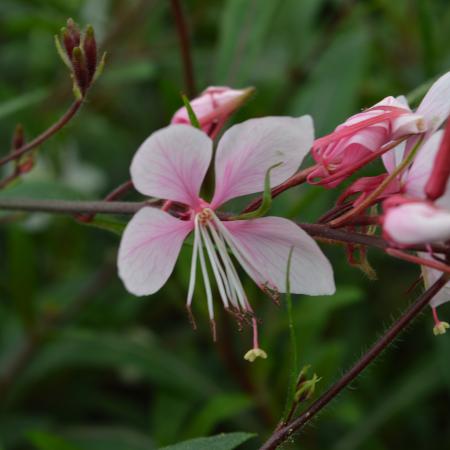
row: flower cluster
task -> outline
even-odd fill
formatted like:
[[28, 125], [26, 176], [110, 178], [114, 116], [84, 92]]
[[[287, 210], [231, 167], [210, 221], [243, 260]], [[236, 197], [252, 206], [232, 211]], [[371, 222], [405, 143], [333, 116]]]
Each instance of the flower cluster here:
[[[264, 191], [267, 181], [271, 189], [287, 185], [295, 176], [305, 156], [310, 152], [316, 164], [307, 170], [307, 182], [333, 189], [363, 166], [379, 158], [383, 161], [387, 173], [356, 179], [342, 194], [330, 219], [330, 226], [352, 227], [378, 204], [383, 204], [383, 213], [377, 220], [389, 245], [401, 251], [422, 246], [417, 257], [423, 267], [424, 282], [427, 286], [440, 276], [441, 255], [437, 255], [432, 245], [450, 240], [450, 188], [448, 184], [450, 169], [450, 127], [440, 130], [450, 113], [450, 72], [439, 79], [429, 90], [416, 111], [412, 111], [404, 97], [388, 97], [364, 111], [349, 118], [331, 134], [315, 140], [311, 117], [267, 117], [248, 120], [227, 129], [218, 143], [213, 157], [214, 139], [230, 116], [247, 98], [252, 89], [236, 90], [224, 87], [210, 87], [190, 103], [202, 129], [191, 126], [188, 109], [182, 108], [176, 112], [170, 125], [153, 133], [137, 151], [131, 165], [131, 176], [135, 188], [144, 195], [162, 200], [162, 207], [144, 207], [132, 218], [124, 232], [118, 255], [119, 274], [128, 290], [138, 296], [153, 294], [163, 286], [171, 275], [183, 244], [192, 233], [192, 259], [186, 304], [190, 313], [199, 269], [205, 289], [209, 316], [215, 337], [214, 313], [215, 297], [220, 298], [224, 308], [240, 321], [252, 325], [254, 339], [253, 348], [245, 355], [248, 360], [267, 356], [258, 343], [258, 320], [240, 280], [240, 267], [258, 285], [262, 292], [276, 300], [284, 292], [312, 295], [332, 295], [335, 289], [332, 267], [314, 240], [295, 223], [284, 218], [253, 215], [233, 216], [222, 210], [230, 199]], [[437, 318], [435, 307], [450, 299], [450, 284], [431, 301], [436, 322], [435, 333], [444, 333], [448, 325]], [[202, 185], [214, 158], [215, 190], [210, 200], [201, 194]]]

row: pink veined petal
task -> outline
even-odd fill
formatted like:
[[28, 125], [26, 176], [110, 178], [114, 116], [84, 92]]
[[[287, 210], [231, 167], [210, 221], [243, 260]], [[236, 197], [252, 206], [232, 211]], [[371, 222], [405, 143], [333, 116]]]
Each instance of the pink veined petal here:
[[393, 149], [388, 151], [382, 155], [382, 160], [386, 169], [389, 173], [393, 172], [398, 165], [400, 164], [403, 159], [405, 150], [405, 142], [402, 142]]
[[392, 240], [402, 245], [411, 245], [444, 241], [450, 239], [450, 212], [444, 209], [437, 208], [425, 202], [411, 202], [395, 207], [389, 208], [386, 213], [383, 220], [383, 232]]
[[193, 227], [193, 221], [182, 221], [156, 208], [146, 207], [138, 211], [130, 221], [124, 231], [118, 253], [118, 265], [119, 275], [128, 291], [137, 296], [149, 295], [159, 290], [165, 283], [172, 272], [183, 242]]
[[443, 131], [437, 131], [427, 139], [418, 151], [413, 163], [404, 180], [404, 185], [405, 193], [413, 197], [425, 199], [425, 186], [432, 171], [433, 166], [439, 147], [443, 135]]
[[314, 295], [332, 295], [335, 291], [335, 286], [332, 267], [317, 244], [308, 234], [295, 224], [287, 219], [276, 217], [266, 217], [243, 221], [229, 221], [223, 223], [231, 235], [235, 245], [247, 259], [252, 267], [252, 271], [247, 271], [257, 284], [273, 286], [280, 292], [286, 292], [286, 277], [288, 260], [290, 249], [293, 248], [290, 271], [290, 285], [291, 293]]
[[450, 72], [448, 72], [440, 77], [430, 88], [417, 109], [416, 113], [424, 116], [427, 122], [427, 135], [429, 135], [439, 128], [445, 120], [449, 117], [450, 111], [450, 104], [449, 100], [450, 96]]
[[[431, 285], [435, 283], [442, 274], [443, 273], [439, 271], [426, 266], [422, 266], [422, 273], [424, 281], [425, 288], [428, 289]], [[433, 297], [429, 306], [436, 307], [449, 301], [450, 301], [450, 281]], [[419, 253], [420, 257], [431, 260], [431, 256], [427, 253]]]
[[131, 175], [133, 183], [137, 190], [146, 195], [180, 202], [194, 207], [198, 206], [198, 198], [201, 185], [211, 160], [212, 152], [212, 141], [204, 132], [187, 125], [171, 125], [154, 133], [140, 146], [133, 159], [131, 166]]
[[215, 160], [215, 166], [216, 188], [211, 207], [216, 208], [231, 198], [263, 191], [265, 175], [270, 167], [279, 163], [283, 163], [278, 167], [274, 168], [270, 174], [271, 186], [273, 187], [281, 183], [294, 174], [312, 145], [314, 132], [312, 120], [308, 115], [300, 118], [284, 117], [268, 117], [248, 120], [232, 127], [225, 133], [219, 143]]

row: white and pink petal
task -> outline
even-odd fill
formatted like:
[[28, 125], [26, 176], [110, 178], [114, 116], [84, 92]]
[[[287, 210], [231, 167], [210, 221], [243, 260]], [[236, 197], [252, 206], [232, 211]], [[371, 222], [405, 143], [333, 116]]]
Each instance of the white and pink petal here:
[[138, 211], [129, 222], [123, 233], [118, 255], [118, 265], [119, 275], [128, 291], [133, 294], [139, 296], [152, 294], [159, 290], [166, 282], [172, 272], [184, 240], [193, 228], [193, 221], [182, 221], [156, 208], [146, 207]]
[[314, 133], [312, 120], [308, 115], [299, 118], [285, 117], [268, 117], [248, 120], [232, 127], [225, 133], [219, 143], [215, 159], [215, 167], [216, 187], [211, 206], [216, 208], [230, 199], [241, 196], [263, 191], [265, 175], [271, 166], [281, 164], [271, 171], [271, 187], [278, 185], [295, 173], [313, 144]]
[[243, 267], [257, 284], [274, 288], [280, 292], [286, 292], [286, 279], [289, 254], [292, 248], [290, 274], [290, 287], [291, 293], [313, 295], [332, 295], [335, 291], [335, 286], [332, 267], [315, 241], [303, 230], [291, 221], [283, 218], [275, 217], [265, 217], [251, 220], [223, 222], [230, 235], [234, 245], [247, 262], [247, 267]]
[[211, 161], [212, 153], [212, 141], [206, 134], [191, 126], [178, 124], [169, 126], [157, 131], [148, 137], [136, 152], [131, 165], [131, 175], [133, 183], [137, 190], [145, 195], [180, 202], [194, 207], [198, 207], [200, 188]]

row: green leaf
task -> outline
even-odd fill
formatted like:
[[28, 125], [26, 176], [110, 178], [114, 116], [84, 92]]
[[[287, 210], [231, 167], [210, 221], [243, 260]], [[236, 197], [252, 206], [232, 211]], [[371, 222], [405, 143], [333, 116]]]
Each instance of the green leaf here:
[[148, 332], [133, 333], [132, 331], [123, 331], [119, 334], [71, 329], [58, 334], [58, 338], [48, 344], [34, 360], [23, 374], [20, 383], [16, 383], [17, 389], [24, 389], [23, 384], [27, 385], [46, 377], [50, 373], [70, 367], [111, 368], [131, 371], [139, 378], [157, 383], [159, 387], [164, 387], [198, 397], [203, 397], [217, 392], [215, 385], [202, 373], [191, 367], [176, 355], [172, 355], [157, 338]]
[[241, 214], [235, 217], [232, 217], [231, 220], [243, 220], [252, 219], [264, 216], [270, 209], [272, 203], [272, 199], [270, 179], [270, 172], [275, 168], [280, 166], [283, 163], [281, 162], [269, 167], [265, 175], [264, 184], [264, 188], [261, 205], [257, 210], [250, 212]]
[[254, 434], [241, 432], [233, 432], [235, 433], [222, 434], [210, 437], [197, 438], [162, 448], [159, 450], [232, 450], [257, 435]]
[[79, 223], [88, 226], [104, 230], [109, 231], [116, 235], [121, 236], [127, 224], [117, 219], [112, 218], [108, 216], [102, 215], [96, 215], [91, 221], [87, 222], [79, 221]]
[[82, 194], [57, 181], [35, 181], [23, 180], [25, 181], [20, 181], [12, 186], [0, 191], [0, 198], [19, 198], [42, 199], [52, 199], [75, 200], [79, 200], [85, 198]]
[[39, 450], [81, 450], [81, 448], [73, 445], [62, 438], [46, 432], [37, 431], [33, 431], [28, 433], [29, 439], [35, 447]]
[[96, 426], [90, 426], [86, 425], [65, 430], [62, 434], [67, 440], [83, 450], [153, 450], [155, 447], [151, 439], [146, 435], [140, 432], [118, 425]]
[[190, 424], [186, 426], [189, 436], [195, 436], [208, 434], [221, 422], [234, 417], [239, 414], [248, 409], [252, 406], [252, 401], [248, 396], [240, 394], [223, 394], [211, 398], [204, 408], [199, 411]]
[[[152, 62], [144, 60], [140, 60], [138, 61], [129, 61], [126, 65], [116, 66], [108, 66], [108, 70], [102, 77], [102, 83], [110, 85], [122, 85], [128, 83], [146, 82], [154, 77], [156, 73], [155, 66]], [[100, 63], [98, 67], [102, 67]]]
[[201, 129], [201, 127], [198, 119], [190, 103], [188, 98], [183, 93], [182, 98], [183, 102], [185, 106], [192, 126], [193, 126], [198, 129]]
[[41, 88], [30, 92], [25, 93], [21, 95], [17, 95], [12, 99], [0, 103], [0, 119], [4, 119], [6, 117], [28, 108], [41, 102], [46, 98], [48, 94], [48, 89]]
[[220, 83], [231, 83], [239, 84], [245, 81], [258, 56], [263, 49], [268, 30], [273, 22], [274, 15], [280, 6], [280, 2], [269, 1], [227, 0], [223, 14], [219, 43], [216, 80]]
[[321, 58], [319, 63], [312, 72], [308, 83], [302, 84], [292, 102], [289, 113], [296, 116], [304, 114], [311, 114], [314, 119], [317, 137], [329, 132], [338, 124], [357, 109], [359, 90], [362, 83], [369, 53], [369, 41], [366, 29], [360, 26], [355, 26], [339, 36]]

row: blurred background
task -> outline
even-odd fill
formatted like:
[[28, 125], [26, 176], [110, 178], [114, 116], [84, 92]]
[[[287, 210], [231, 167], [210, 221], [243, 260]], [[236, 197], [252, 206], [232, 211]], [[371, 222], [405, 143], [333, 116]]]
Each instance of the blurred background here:
[[[284, 409], [291, 360], [285, 301], [277, 308], [244, 277], [245, 287], [262, 322], [260, 342], [270, 358], [250, 364], [242, 360], [251, 343], [250, 329], [239, 332], [235, 323], [217, 306], [219, 342], [212, 342], [202, 289], [198, 289], [193, 305], [199, 328], [193, 333], [184, 309], [191, 249], [185, 248], [169, 283], [153, 297], [135, 298], [126, 292], [116, 274], [115, 259], [120, 237], [79, 223], [68, 217], [0, 213], [0, 450], [150, 450], [196, 437], [236, 431], [255, 433], [241, 448], [256, 449], [271, 432]], [[64, 130], [40, 148], [36, 168], [19, 183], [0, 192], [0, 196], [73, 199], [98, 199], [129, 177], [129, 162], [140, 143], [153, 131], [167, 124], [181, 103], [180, 94], [184, 87], [177, 35], [169, 0], [0, 0], [0, 133], [4, 155], [8, 150], [13, 129], [18, 122], [24, 125], [27, 139], [37, 135], [59, 117], [72, 101], [70, 79], [54, 48], [53, 38], [69, 16], [81, 24], [93, 23], [101, 48], [108, 52], [107, 65], [80, 114]], [[238, 122], [254, 116], [313, 114], [318, 137], [330, 131], [348, 116], [388, 95], [406, 94], [450, 68], [448, 39], [450, 8], [447, 0], [367, 0], [362, 2], [339, 0], [195, 0], [182, 2], [190, 30], [197, 91], [209, 85], [256, 86], [256, 96], [232, 119]], [[449, 411], [450, 391], [449, 336], [433, 337], [431, 315], [428, 311], [376, 363], [299, 435], [295, 444], [287, 443], [284, 448], [341, 450], [442, 449], [450, 445]], [[379, 278], [374, 282], [358, 269], [348, 265], [344, 248], [321, 244], [334, 266], [338, 291], [334, 297], [293, 297], [300, 365], [310, 364], [320, 378], [319, 393], [343, 373], [422, 289], [407, 290], [420, 274], [417, 268], [370, 249], [369, 258]], [[334, 191], [305, 186], [283, 194], [274, 202], [273, 211], [300, 221], [314, 221], [331, 207], [342, 188]], [[372, 164], [365, 174], [380, 174], [382, 165]], [[439, 310], [443, 320], [450, 318], [450, 308], [446, 304]], [[142, 198], [132, 193], [125, 198], [133, 201]]]

